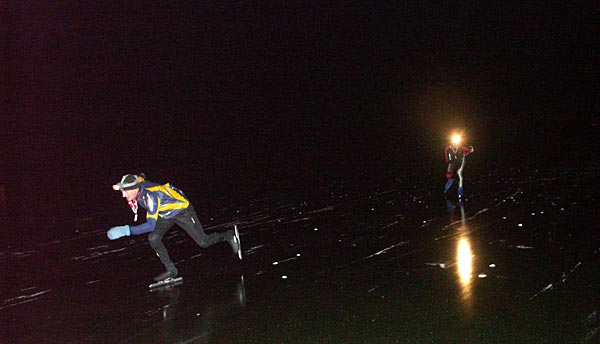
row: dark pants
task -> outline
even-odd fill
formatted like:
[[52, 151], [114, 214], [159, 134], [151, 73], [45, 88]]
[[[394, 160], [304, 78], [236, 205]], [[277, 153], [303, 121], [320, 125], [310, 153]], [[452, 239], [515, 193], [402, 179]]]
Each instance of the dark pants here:
[[150, 245], [156, 252], [160, 260], [168, 270], [172, 270], [175, 266], [170, 258], [167, 250], [162, 241], [163, 237], [175, 223], [185, 230], [200, 247], [205, 248], [220, 242], [228, 240], [232, 237], [232, 232], [206, 234], [192, 205], [189, 207], [174, 217], [169, 219], [164, 219], [159, 217], [154, 231], [150, 233], [148, 238]]

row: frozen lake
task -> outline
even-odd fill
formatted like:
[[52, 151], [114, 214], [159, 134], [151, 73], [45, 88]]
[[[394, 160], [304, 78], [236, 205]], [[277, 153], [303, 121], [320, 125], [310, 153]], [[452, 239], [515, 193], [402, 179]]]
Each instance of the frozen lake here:
[[[147, 286], [162, 268], [143, 235], [110, 242], [106, 237], [107, 224], [116, 221], [103, 210], [91, 211], [68, 222], [55, 222], [43, 234], [11, 223], [11, 230], [35, 236], [37, 240], [8, 241], [0, 253], [3, 275], [0, 315], [3, 325], [2, 341], [8, 343], [379, 343], [594, 343], [599, 341], [600, 318], [597, 294], [600, 283], [598, 216], [597, 166], [572, 166], [555, 171], [530, 167], [486, 170], [474, 167], [467, 175], [465, 201], [461, 204], [453, 197], [444, 198], [441, 187], [418, 173], [404, 175], [340, 179], [302, 193], [279, 188], [235, 204], [198, 212], [206, 229], [220, 231], [238, 225], [242, 237], [244, 260], [239, 262], [225, 243], [202, 250], [177, 226], [165, 236], [165, 242], [185, 281], [180, 285], [150, 293]], [[131, 217], [123, 203], [123, 218]], [[123, 201], [112, 193], [114, 204]]]

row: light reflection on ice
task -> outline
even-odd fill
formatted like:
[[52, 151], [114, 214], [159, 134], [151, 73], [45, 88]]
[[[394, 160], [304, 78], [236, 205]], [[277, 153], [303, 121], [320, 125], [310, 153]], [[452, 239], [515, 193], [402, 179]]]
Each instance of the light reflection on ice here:
[[471, 285], [473, 266], [473, 253], [469, 239], [467, 235], [463, 235], [463, 236], [459, 238], [457, 246], [457, 271], [462, 292], [463, 300], [471, 297]]
[[[459, 204], [461, 220], [458, 223], [457, 230], [459, 234], [456, 249], [456, 256], [458, 280], [461, 290], [461, 296], [465, 308], [465, 312], [469, 313], [471, 309], [472, 287], [474, 257], [475, 257], [469, 235], [469, 229], [466, 222], [464, 204]], [[451, 221], [453, 216], [453, 211], [451, 211]]]

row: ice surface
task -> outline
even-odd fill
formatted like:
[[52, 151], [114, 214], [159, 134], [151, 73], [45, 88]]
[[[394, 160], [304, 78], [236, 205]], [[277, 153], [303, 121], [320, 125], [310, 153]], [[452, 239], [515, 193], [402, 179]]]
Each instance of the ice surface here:
[[[38, 241], [5, 243], [0, 253], [3, 275], [0, 317], [4, 327], [3, 342], [38, 342], [127, 343], [264, 343], [268, 342], [305, 343], [329, 342], [338, 343], [440, 343], [457, 342], [480, 343], [593, 343], [599, 341], [600, 320], [597, 300], [600, 283], [598, 193], [594, 187], [598, 172], [594, 166], [575, 166], [563, 170], [552, 182], [553, 188], [546, 188], [548, 170], [519, 171], [529, 177], [510, 181], [498, 173], [483, 174], [479, 183], [465, 182], [465, 203], [446, 202], [438, 185], [432, 185], [427, 178], [365, 180], [362, 184], [340, 181], [305, 194], [278, 192], [221, 207], [203, 215], [205, 228], [218, 231], [239, 226], [246, 260], [240, 262], [225, 244], [200, 250], [183, 231], [175, 228], [164, 239], [185, 283], [152, 294], [146, 289], [152, 277], [163, 269], [143, 236], [113, 242], [106, 240], [103, 220], [58, 223], [62, 234], [40, 236]], [[19, 231], [19, 224], [11, 223], [12, 230]]]

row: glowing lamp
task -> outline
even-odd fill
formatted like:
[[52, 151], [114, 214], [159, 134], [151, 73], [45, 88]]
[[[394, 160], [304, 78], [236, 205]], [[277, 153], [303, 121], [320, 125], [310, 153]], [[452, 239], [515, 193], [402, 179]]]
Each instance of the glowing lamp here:
[[461, 139], [461, 135], [457, 134], [454, 134], [451, 139], [451, 143], [454, 145], [456, 145], [460, 144], [462, 137]]

